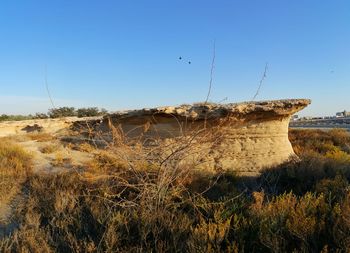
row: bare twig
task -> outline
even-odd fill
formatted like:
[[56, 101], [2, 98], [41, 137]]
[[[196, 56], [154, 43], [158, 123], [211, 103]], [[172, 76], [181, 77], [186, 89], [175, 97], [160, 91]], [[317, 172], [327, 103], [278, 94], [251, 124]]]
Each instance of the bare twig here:
[[228, 97], [226, 97], [221, 100], [215, 103], [220, 104], [228, 100]]
[[215, 66], [216, 50], [216, 43], [214, 40], [213, 49], [213, 53], [211, 66], [210, 79], [209, 85], [208, 92], [205, 102], [205, 104], [207, 103], [210, 96], [212, 87], [213, 77]]
[[265, 68], [262, 76], [260, 80], [258, 88], [253, 98], [252, 99], [253, 102], [255, 100], [259, 93], [263, 83], [267, 76], [268, 64], [267, 62], [265, 65]]
[[47, 67], [45, 64], [45, 84], [47, 92], [49, 98], [53, 109], [55, 109], [55, 106], [50, 92], [48, 84], [47, 75]]

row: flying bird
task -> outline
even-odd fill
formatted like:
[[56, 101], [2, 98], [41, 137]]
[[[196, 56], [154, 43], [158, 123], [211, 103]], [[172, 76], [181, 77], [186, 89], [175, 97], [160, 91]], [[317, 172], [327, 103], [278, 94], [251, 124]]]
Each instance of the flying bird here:
[[[181, 56], [177, 59], [182, 60], [184, 58]], [[193, 63], [191, 61], [187, 61], [188, 65], [189, 64]]]

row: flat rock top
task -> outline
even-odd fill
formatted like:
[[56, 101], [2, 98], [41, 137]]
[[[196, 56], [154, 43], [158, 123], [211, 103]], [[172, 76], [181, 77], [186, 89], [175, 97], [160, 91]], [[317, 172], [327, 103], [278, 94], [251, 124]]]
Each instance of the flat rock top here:
[[254, 116], [264, 117], [264, 115], [269, 116], [290, 115], [304, 108], [312, 102], [308, 99], [286, 99], [282, 100], [277, 100], [235, 103], [223, 104], [205, 103], [201, 103], [189, 105], [171, 106], [157, 107], [148, 109], [148, 108], [137, 110], [133, 110], [121, 112], [115, 112], [105, 117], [119, 119], [154, 115], [167, 116], [176, 116], [183, 117], [194, 120], [198, 120], [208, 118], [218, 118], [227, 116], [231, 116], [239, 118], [243, 118], [249, 115]]

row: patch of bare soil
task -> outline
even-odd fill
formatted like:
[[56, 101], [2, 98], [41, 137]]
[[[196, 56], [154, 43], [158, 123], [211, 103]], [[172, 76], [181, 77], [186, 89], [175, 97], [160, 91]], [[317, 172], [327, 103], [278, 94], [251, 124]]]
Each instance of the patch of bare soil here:
[[[93, 156], [89, 153], [71, 149], [69, 146], [63, 146], [59, 141], [40, 142], [33, 140], [29, 140], [27, 141], [21, 142], [21, 146], [26, 150], [33, 154], [33, 173], [57, 173], [61, 171], [66, 170], [83, 167]], [[55, 145], [52, 152], [46, 152], [45, 150], [50, 148], [51, 145]]]

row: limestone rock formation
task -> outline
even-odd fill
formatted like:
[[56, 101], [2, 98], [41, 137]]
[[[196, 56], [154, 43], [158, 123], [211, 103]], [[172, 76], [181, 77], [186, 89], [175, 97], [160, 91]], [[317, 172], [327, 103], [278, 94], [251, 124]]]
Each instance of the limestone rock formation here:
[[107, 133], [112, 125], [121, 129], [128, 138], [142, 138], [145, 145], [159, 143], [159, 140], [167, 141], [185, 136], [198, 136], [193, 143], [194, 149], [189, 152], [188, 160], [200, 160], [202, 169], [213, 170], [232, 170], [242, 175], [256, 175], [265, 168], [275, 166], [292, 159], [295, 155], [288, 137], [288, 126], [291, 115], [309, 105], [311, 101], [307, 99], [290, 99], [282, 100], [238, 103], [230, 104], [203, 104], [185, 105], [174, 107], [164, 107], [120, 112], [108, 115], [94, 128], [98, 131]]

